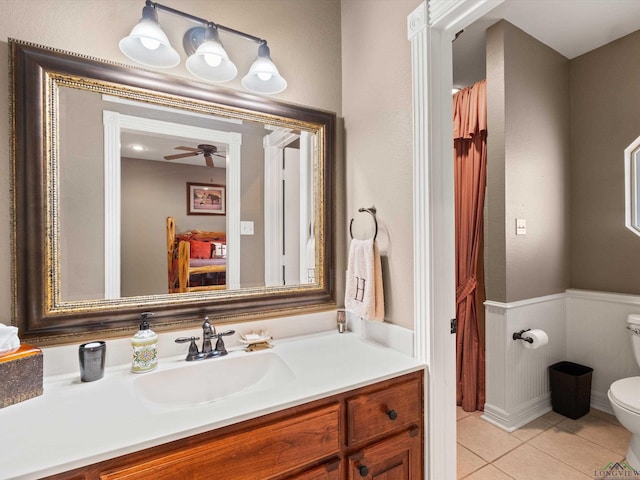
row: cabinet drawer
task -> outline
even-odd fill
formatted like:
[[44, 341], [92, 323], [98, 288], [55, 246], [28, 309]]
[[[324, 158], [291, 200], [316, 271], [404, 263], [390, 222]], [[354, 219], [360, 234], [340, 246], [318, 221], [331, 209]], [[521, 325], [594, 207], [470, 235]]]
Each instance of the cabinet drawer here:
[[178, 450], [169, 455], [114, 470], [102, 472], [100, 480], [182, 480], [186, 478], [214, 478], [220, 475], [226, 479], [239, 479], [258, 478], [266, 480], [335, 454], [339, 451], [339, 403], [320, 409], [243, 432], [229, 437], [211, 441], [207, 443]]
[[399, 434], [385, 439], [365, 448], [361, 451], [349, 457], [348, 472], [347, 480], [401, 479], [423, 480], [421, 431], [417, 426]]
[[287, 477], [287, 480], [341, 480], [340, 460], [336, 458], [336, 460], [320, 466], [311, 469], [300, 474], [289, 477]]
[[376, 391], [351, 398], [347, 400], [347, 417], [348, 444], [352, 445], [367, 441], [372, 438], [412, 424], [419, 425], [421, 417], [422, 393], [419, 380], [415, 379], [392, 386], [387, 389]]

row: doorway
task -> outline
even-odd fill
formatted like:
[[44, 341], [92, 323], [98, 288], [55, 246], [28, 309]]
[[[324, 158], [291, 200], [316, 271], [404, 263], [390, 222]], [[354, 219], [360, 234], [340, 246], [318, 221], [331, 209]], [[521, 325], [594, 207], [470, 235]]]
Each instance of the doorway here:
[[451, 332], [450, 319], [455, 317], [454, 226], [453, 202], [452, 121], [451, 88], [453, 83], [452, 70], [452, 42], [455, 34], [501, 3], [501, 0], [466, 0], [455, 2], [431, 0], [427, 15], [427, 3], [422, 3], [407, 19], [412, 52], [414, 131], [414, 253], [417, 265], [414, 274], [415, 354], [429, 365], [429, 381], [424, 395], [429, 407], [425, 415], [429, 426], [426, 441], [427, 476], [433, 479], [456, 479], [456, 430], [455, 377], [455, 336]]

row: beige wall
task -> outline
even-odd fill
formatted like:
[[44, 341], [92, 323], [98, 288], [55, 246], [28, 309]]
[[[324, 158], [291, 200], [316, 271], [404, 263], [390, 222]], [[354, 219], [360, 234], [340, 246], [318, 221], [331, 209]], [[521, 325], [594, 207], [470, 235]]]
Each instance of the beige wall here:
[[640, 135], [640, 97], [638, 89], [640, 82], [640, 30], [573, 60], [570, 64], [572, 117], [572, 203], [572, 286], [576, 288], [623, 293], [640, 294], [640, 238], [625, 227], [624, 180], [623, 150]]
[[[634, 33], [570, 61], [503, 20], [487, 30], [487, 63], [489, 134], [488, 143], [489, 162], [487, 199], [486, 266], [487, 299], [497, 301], [510, 302], [559, 292], [572, 288], [634, 294], [640, 294], [640, 238], [625, 227], [624, 170], [623, 151], [640, 133], [640, 98], [637, 94], [640, 64], [630, 61], [640, 50], [640, 32]], [[528, 230], [527, 236], [515, 236], [515, 218], [526, 218]]]
[[60, 154], [60, 194], [59, 198], [61, 214], [59, 220], [60, 236], [70, 240], [60, 243], [61, 285], [61, 297], [62, 301], [89, 300], [104, 297], [105, 288], [104, 245], [104, 215], [96, 215], [96, 212], [104, 212], [104, 155], [102, 113], [94, 93], [63, 88], [59, 90], [60, 126], [58, 131]]
[[[507, 22], [502, 21], [487, 30], [488, 142], [488, 174], [485, 265], [487, 300], [509, 302], [562, 292], [570, 287], [570, 225], [569, 208], [570, 116], [568, 60], [564, 57]], [[527, 235], [515, 235], [516, 217], [527, 221]]]
[[[288, 89], [275, 98], [282, 100], [341, 113], [340, 4], [338, 0], [218, 0], [180, 0], [180, 2], [161, 2], [201, 17], [266, 38], [271, 49], [272, 57], [289, 83]], [[0, 20], [0, 58], [8, 57], [7, 38], [13, 38], [121, 63], [130, 63], [117, 47], [120, 39], [128, 33], [140, 16], [144, 2], [140, 0], [2, 0]], [[0, 206], [0, 224], [4, 233], [0, 238], [0, 323], [9, 323], [11, 310], [10, 243], [10, 154], [8, 94], [0, 95], [0, 191], [5, 193]], [[160, 13], [161, 22], [174, 45], [181, 45], [183, 32], [190, 24], [179, 18]], [[183, 64], [168, 71], [172, 75], [188, 76]], [[8, 74], [0, 75], [0, 91], [8, 92]], [[339, 184], [344, 186], [341, 167], [337, 171]], [[247, 68], [254, 56], [251, 52], [245, 61]], [[239, 89], [239, 77], [229, 87]], [[344, 267], [338, 262], [337, 271], [344, 271]], [[239, 63], [238, 68], [243, 71], [244, 66]], [[343, 261], [344, 254], [337, 259]], [[342, 193], [338, 192], [340, 202]]]
[[264, 157], [263, 136], [255, 135], [244, 135], [242, 140], [241, 183], [242, 202], [241, 215], [241, 221], [252, 221], [254, 225], [254, 235], [241, 235], [240, 283], [242, 287], [255, 287], [264, 286], [265, 282], [264, 266], [265, 262], [265, 253], [264, 231], [265, 227], [264, 214]]
[[358, 208], [376, 205], [380, 227], [378, 238], [382, 256], [387, 321], [413, 329], [413, 255], [412, 194], [413, 183], [412, 160], [412, 100], [410, 43], [407, 39], [407, 17], [421, 2], [417, 0], [342, 0], [343, 113], [344, 117], [347, 196], [345, 213], [346, 222], [355, 217], [354, 234], [360, 238], [372, 234], [371, 219], [368, 214], [358, 214]]

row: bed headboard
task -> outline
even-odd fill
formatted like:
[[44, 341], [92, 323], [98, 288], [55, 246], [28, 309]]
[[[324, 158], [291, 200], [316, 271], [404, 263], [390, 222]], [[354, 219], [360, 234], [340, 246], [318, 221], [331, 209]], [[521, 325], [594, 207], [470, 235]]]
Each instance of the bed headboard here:
[[209, 232], [198, 230], [194, 230], [176, 234], [175, 229], [175, 219], [172, 217], [167, 217], [166, 223], [167, 239], [167, 249], [173, 251], [176, 244], [183, 240], [212, 241], [226, 243], [226, 232]]
[[226, 232], [208, 232], [197, 230], [193, 230], [188, 232], [180, 233], [175, 235], [175, 241], [178, 242], [183, 240], [188, 241], [192, 240], [201, 241], [217, 242], [226, 243]]
[[[175, 219], [172, 217], [167, 217], [166, 222], [167, 244], [167, 260], [168, 272], [169, 292], [175, 292], [178, 279], [178, 273], [180, 262], [178, 257], [183, 256], [187, 257], [181, 263], [189, 264], [189, 257], [198, 258], [222, 258], [226, 257], [226, 232], [209, 232], [198, 230], [193, 230], [176, 234], [175, 229]], [[187, 242], [184, 248], [180, 247], [181, 242]], [[205, 241], [207, 245], [200, 243]]]

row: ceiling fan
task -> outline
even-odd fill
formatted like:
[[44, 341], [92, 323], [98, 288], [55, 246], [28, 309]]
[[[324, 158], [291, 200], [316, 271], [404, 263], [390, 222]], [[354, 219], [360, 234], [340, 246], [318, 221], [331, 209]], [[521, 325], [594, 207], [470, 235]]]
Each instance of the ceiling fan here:
[[214, 168], [213, 155], [222, 158], [226, 158], [226, 155], [219, 154], [216, 146], [208, 144], [201, 144], [196, 146], [198, 148], [183, 146], [174, 147], [175, 149], [188, 151], [188, 153], [184, 153], [166, 156], [163, 158], [167, 160], [172, 160], [194, 156], [202, 154], [208, 167]]

